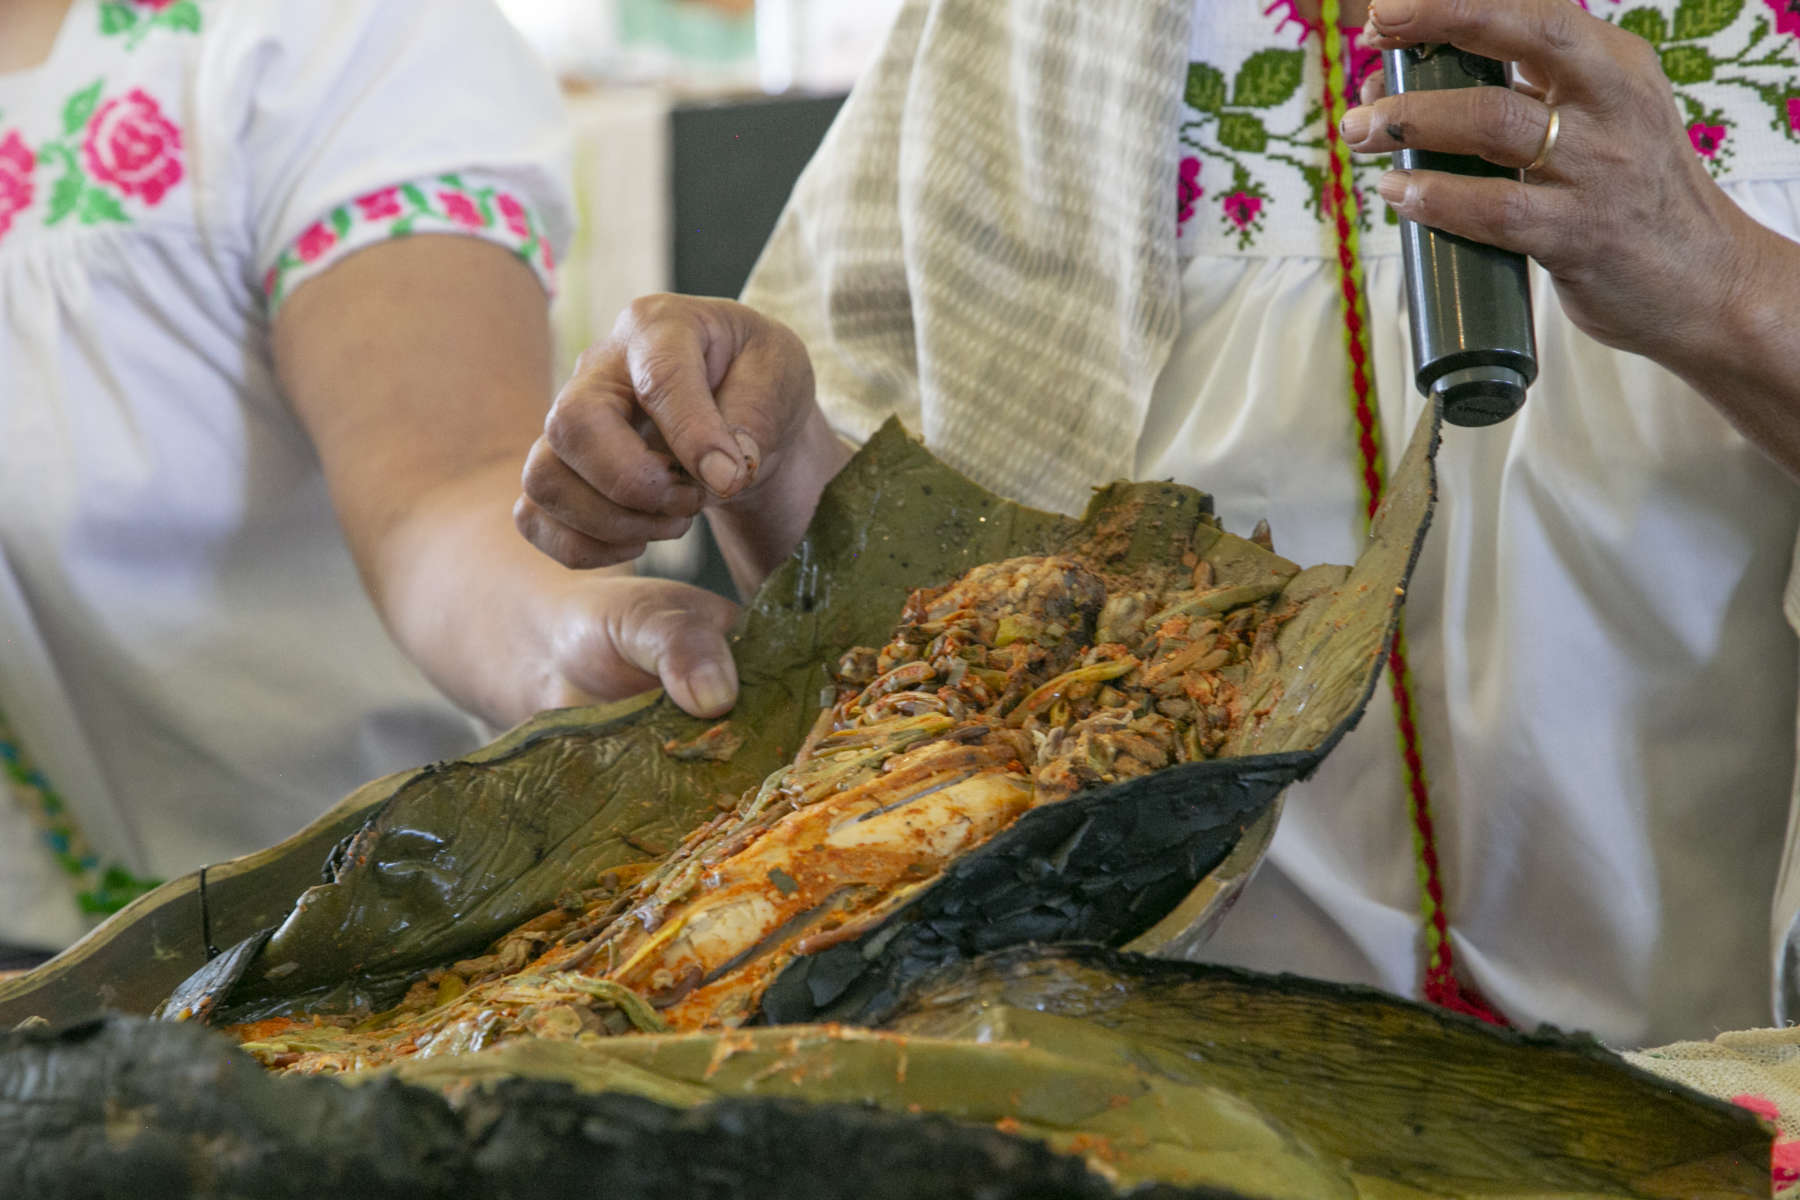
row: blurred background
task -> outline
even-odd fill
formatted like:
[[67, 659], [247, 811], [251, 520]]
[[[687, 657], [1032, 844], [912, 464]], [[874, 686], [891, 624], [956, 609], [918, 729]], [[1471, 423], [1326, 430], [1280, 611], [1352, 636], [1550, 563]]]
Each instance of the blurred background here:
[[[562, 270], [554, 312], [560, 367], [565, 374], [584, 345], [606, 335], [621, 309], [638, 295], [660, 291], [736, 297], [788, 195], [852, 84], [877, 51], [901, 0], [497, 0], [500, 6], [563, 81], [575, 135], [574, 180], [581, 225]], [[699, 521], [686, 539], [653, 545], [638, 567], [644, 572], [687, 580], [735, 596], [717, 553]]]

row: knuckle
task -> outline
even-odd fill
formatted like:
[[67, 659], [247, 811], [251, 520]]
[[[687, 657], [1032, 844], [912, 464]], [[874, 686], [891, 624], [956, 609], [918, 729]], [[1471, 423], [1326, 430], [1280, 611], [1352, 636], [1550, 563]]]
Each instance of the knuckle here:
[[1532, 189], [1521, 185], [1501, 189], [1493, 204], [1491, 222], [1496, 233], [1508, 241], [1515, 241], [1535, 228], [1537, 212]]
[[688, 363], [686, 356], [677, 348], [661, 345], [649, 345], [631, 359], [632, 384], [642, 406], [654, 415], [669, 405], [676, 395], [675, 385]]
[[560, 474], [561, 462], [550, 450], [544, 438], [538, 440], [528, 455], [521, 473], [521, 486], [525, 496], [539, 503], [556, 491], [556, 477]]
[[1459, 40], [1468, 35], [1477, 33], [1486, 27], [1489, 17], [1489, 0], [1445, 0], [1441, 7], [1445, 25], [1455, 36], [1451, 40]]
[[522, 496], [515, 500], [512, 511], [513, 522], [516, 530], [529, 543], [543, 549], [539, 539], [541, 515], [535, 503], [528, 496]]
[[[536, 445], [544, 447], [545, 457], [563, 458], [570, 454], [581, 441], [584, 423], [579, 405], [564, 398], [559, 398], [551, 407], [545, 418], [544, 434]], [[537, 457], [537, 450], [534, 445], [533, 457]]]
[[1579, 50], [1583, 42], [1591, 33], [1595, 19], [1572, 4], [1548, 5], [1541, 13], [1538, 32], [1539, 39], [1547, 51], [1554, 55], [1566, 54]]
[[576, 358], [572, 373], [573, 380], [609, 372], [622, 352], [623, 346], [617, 337], [611, 335], [596, 342], [590, 343], [582, 349]]
[[671, 482], [672, 468], [666, 460], [652, 456], [648, 456], [633, 468], [622, 472], [608, 489], [609, 497], [625, 508], [644, 511], [656, 511], [662, 504]]
[[614, 336], [621, 339], [629, 336], [631, 332], [656, 323], [667, 315], [671, 307], [679, 298], [668, 293], [651, 293], [636, 297], [625, 306], [615, 324]]
[[1544, 131], [1539, 116], [1531, 111], [1531, 106], [1517, 93], [1498, 87], [1473, 88], [1475, 119], [1489, 157], [1509, 158], [1536, 146]]

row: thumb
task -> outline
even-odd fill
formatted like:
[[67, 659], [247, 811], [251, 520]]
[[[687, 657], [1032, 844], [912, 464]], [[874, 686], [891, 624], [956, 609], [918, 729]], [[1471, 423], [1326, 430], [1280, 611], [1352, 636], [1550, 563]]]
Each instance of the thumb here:
[[694, 716], [711, 717], [723, 714], [735, 704], [738, 691], [738, 673], [725, 635], [735, 618], [736, 605], [704, 589], [665, 581], [645, 581], [648, 585], [622, 615], [613, 639], [618, 654], [631, 666], [658, 679], [676, 705]]

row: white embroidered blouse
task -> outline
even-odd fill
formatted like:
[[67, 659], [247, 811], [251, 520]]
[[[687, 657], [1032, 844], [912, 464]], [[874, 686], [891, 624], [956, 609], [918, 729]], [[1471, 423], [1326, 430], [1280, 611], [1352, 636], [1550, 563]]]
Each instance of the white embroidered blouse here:
[[[1650, 361], [1603, 348], [1571, 326], [1545, 276], [1533, 270], [1541, 374], [1521, 414], [1499, 427], [1445, 430], [1438, 511], [1406, 605], [1407, 634], [1454, 949], [1461, 971], [1514, 1022], [1587, 1029], [1618, 1045], [1650, 1044], [1770, 1023], [1770, 908], [1784, 860], [1794, 771], [1796, 642], [1782, 604], [1800, 520], [1800, 491], [1689, 388]], [[1179, 152], [1177, 234], [1183, 260], [1181, 329], [1138, 436], [1137, 475], [1188, 481], [1214, 492], [1228, 529], [1268, 517], [1278, 550], [1301, 562], [1351, 561], [1359, 538], [1357, 458], [1351, 430], [1331, 228], [1318, 217], [1324, 158], [1317, 39], [1283, 2], [1201, 0], [1193, 18]], [[1360, 725], [1311, 781], [1293, 788], [1269, 858], [1203, 955], [1223, 961], [1363, 982], [1414, 995], [1420, 974], [1420, 894], [1393, 714], [1384, 685]], [[1789, 0], [1589, 0], [1589, 8], [1652, 39], [1673, 82], [1692, 144], [1737, 203], [1788, 238], [1800, 237], [1800, 9]], [[1397, 236], [1373, 187], [1385, 159], [1357, 166], [1381, 430], [1389, 447], [1403, 446], [1424, 401], [1412, 386]], [[1352, 76], [1379, 64], [1351, 44]], [[1773, 934], [1779, 950], [1794, 908], [1788, 901]]]
[[[375, 0], [75, 0], [46, 63], [0, 79], [0, 711], [99, 859], [136, 875], [167, 876], [273, 844], [368, 778], [468, 750], [481, 736], [391, 645], [365, 595], [338, 531], [313, 448], [272, 378], [269, 313], [306, 278], [362, 245], [410, 233], [463, 233], [507, 245], [546, 279], [570, 229], [559, 102], [554, 85], [488, 0], [404, 4]], [[58, 870], [28, 812], [0, 802], [0, 942], [54, 947], [83, 932], [74, 880]]]

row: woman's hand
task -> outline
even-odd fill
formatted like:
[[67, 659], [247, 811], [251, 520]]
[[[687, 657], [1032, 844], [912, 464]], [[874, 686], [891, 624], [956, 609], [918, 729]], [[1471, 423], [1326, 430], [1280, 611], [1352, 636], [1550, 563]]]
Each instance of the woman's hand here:
[[[665, 580], [637, 579], [611, 571], [573, 571], [540, 554], [518, 536], [511, 513], [524, 454], [543, 425], [551, 387], [548, 301], [532, 272], [507, 250], [473, 238], [422, 235], [388, 242], [352, 256], [299, 287], [276, 315], [273, 333], [276, 364], [285, 390], [316, 444], [340, 519], [371, 596], [395, 639], [447, 695], [495, 725], [508, 726], [547, 708], [624, 698], [661, 684], [677, 705], [698, 716], [717, 716], [734, 703], [738, 679], [725, 636], [737, 606], [705, 590]], [[408, 302], [421, 294], [444, 298], [430, 307]]]
[[788, 554], [805, 528], [822, 487], [847, 456], [815, 404], [810, 360], [791, 330], [734, 301], [660, 294], [637, 300], [621, 316], [610, 338], [583, 353], [574, 376], [561, 391], [527, 460], [514, 516], [518, 530], [539, 549], [567, 567], [586, 568], [625, 562], [640, 555], [649, 541], [679, 537], [705, 508], [738, 586], [748, 590]]
[[544, 620], [548, 645], [543, 693], [525, 707], [526, 712], [627, 698], [660, 685], [684, 711], [704, 718], [722, 714], [734, 704], [739, 683], [726, 637], [738, 610], [734, 604], [706, 590], [674, 581], [594, 572], [573, 573], [564, 587], [552, 593]]
[[1549, 271], [1571, 320], [1599, 341], [1682, 368], [1693, 356], [1709, 352], [1730, 295], [1769, 235], [1723, 194], [1691, 147], [1669, 84], [1649, 43], [1562, 0], [1375, 0], [1364, 33], [1365, 44], [1383, 50], [1421, 43], [1441, 43], [1518, 65], [1520, 89], [1480, 88], [1383, 96], [1379, 78], [1365, 89], [1365, 105], [1346, 114], [1342, 127], [1352, 150], [1373, 154], [1404, 147], [1478, 156], [1500, 165], [1525, 169], [1545, 146], [1553, 110], [1558, 114], [1559, 132], [1544, 161], [1520, 181], [1394, 171], [1381, 180], [1381, 194], [1403, 218], [1527, 254]]

